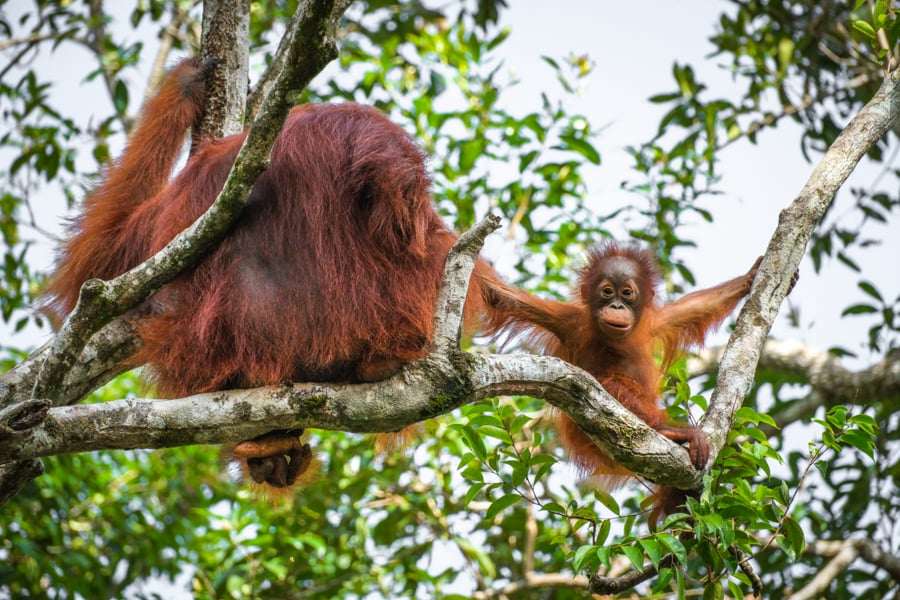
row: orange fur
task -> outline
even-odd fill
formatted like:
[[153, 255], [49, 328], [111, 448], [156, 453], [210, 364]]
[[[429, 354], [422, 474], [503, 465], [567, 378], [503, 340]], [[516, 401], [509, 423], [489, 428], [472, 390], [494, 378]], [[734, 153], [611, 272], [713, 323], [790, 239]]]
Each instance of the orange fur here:
[[[424, 155], [409, 135], [372, 107], [344, 104], [299, 106], [292, 111], [272, 149], [270, 167], [257, 180], [241, 216], [227, 236], [196, 266], [163, 288], [142, 306], [139, 327], [142, 347], [132, 364], [148, 364], [146, 372], [161, 397], [177, 397], [200, 392], [302, 381], [360, 382], [384, 378], [427, 353], [434, 326], [434, 312], [445, 259], [456, 238], [443, 224], [433, 206]], [[245, 134], [201, 142], [177, 178], [167, 181], [188, 128], [203, 108], [205, 67], [190, 60], [179, 64], [145, 107], [123, 156], [108, 169], [102, 183], [86, 199], [83, 213], [73, 221], [46, 294], [45, 310], [62, 319], [74, 308], [81, 285], [89, 278], [112, 278], [141, 263], [204, 213], [222, 188]], [[466, 327], [475, 330], [483, 307], [480, 282], [497, 278], [490, 266], [479, 261], [466, 304]], [[282, 470], [291, 462], [273, 445], [273, 470]]]
[[[647, 250], [607, 243], [590, 249], [585, 267], [580, 271], [575, 296], [569, 303], [542, 299], [508, 286], [492, 284], [488, 297], [491, 304], [489, 315], [493, 325], [528, 334], [532, 344], [548, 354], [559, 357], [590, 372], [609, 393], [653, 428], [674, 441], [688, 442], [691, 459], [696, 468], [703, 469], [708, 459], [708, 444], [700, 430], [690, 425], [670, 422], [660, 403], [660, 383], [669, 365], [689, 346], [702, 344], [707, 332], [723, 320], [750, 289], [759, 261], [746, 274], [715, 287], [693, 293], [664, 306], [657, 302], [655, 288], [661, 279], [652, 256]], [[565, 414], [558, 413], [556, 421], [561, 441], [571, 458], [588, 477], [609, 489], [623, 482], [631, 473], [607, 455]], [[669, 498], [683, 497], [683, 493], [660, 488], [656, 504], [664, 512], [671, 512], [675, 505]], [[652, 353], [659, 343], [662, 347], [662, 365], [657, 365]]]

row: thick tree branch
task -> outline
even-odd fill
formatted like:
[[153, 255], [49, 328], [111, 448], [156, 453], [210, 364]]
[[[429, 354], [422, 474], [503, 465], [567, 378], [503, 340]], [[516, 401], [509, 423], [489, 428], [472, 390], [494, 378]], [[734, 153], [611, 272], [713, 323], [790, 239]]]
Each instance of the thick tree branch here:
[[[684, 488], [696, 487], [700, 476], [691, 466], [685, 449], [660, 435], [607, 394], [589, 374], [556, 358], [527, 355], [471, 355], [446, 342], [447, 330], [458, 331], [458, 326], [437, 326], [433, 353], [385, 381], [361, 385], [300, 384], [202, 394], [175, 400], [128, 399], [96, 404], [51, 408], [43, 422], [25, 422], [33, 427], [5, 427], [0, 438], [0, 462], [29, 459], [63, 453], [107, 449], [155, 448], [205, 443], [224, 443], [253, 438], [274, 429], [316, 428], [368, 433], [389, 432], [446, 413], [465, 403], [499, 395], [524, 394], [543, 398], [571, 416], [616, 461], [653, 481]], [[460, 322], [468, 277], [486, 233], [497, 224], [488, 218], [472, 234], [463, 237], [447, 259], [446, 278], [451, 281], [442, 304], [451, 316], [438, 315], [439, 321]], [[21, 422], [20, 413], [11, 412]]]
[[[771, 413], [779, 428], [813, 416], [818, 408], [839, 405], [860, 405], [881, 402], [900, 402], [900, 352], [891, 352], [877, 363], [859, 371], [852, 371], [842, 366], [840, 358], [832, 354], [814, 349], [798, 341], [768, 339], [765, 344], [758, 365], [758, 371], [771, 370], [788, 376], [810, 386], [809, 394], [790, 403]], [[719, 347], [707, 349], [688, 361], [688, 369], [692, 376], [716, 373], [723, 349]]]
[[[735, 416], [752, 384], [762, 350], [781, 303], [791, 287], [791, 280], [798, 267], [812, 232], [823, 216], [837, 191], [870, 147], [900, 121], [900, 78], [888, 77], [876, 95], [848, 125], [828, 150], [793, 203], [781, 213], [779, 223], [772, 237], [747, 301], [738, 316], [736, 327], [723, 352], [719, 366], [720, 375], [708, 409], [701, 422], [701, 428], [712, 444], [714, 456], [723, 448]], [[616, 593], [630, 588], [656, 575], [658, 571], [651, 565], [640, 571], [635, 571], [614, 579], [597, 576], [591, 578], [591, 593]], [[671, 563], [672, 555], [662, 559]]]
[[249, 47], [250, 3], [246, 0], [207, 0], [203, 3], [202, 58], [215, 57], [219, 62], [218, 67], [208, 82], [204, 114], [192, 133], [193, 138], [209, 139], [237, 133], [243, 130], [243, 120], [249, 75]]
[[709, 437], [715, 454], [723, 447], [734, 417], [751, 385], [762, 349], [780, 305], [789, 290], [792, 274], [796, 272], [813, 230], [825, 213], [837, 191], [867, 151], [900, 120], [900, 77], [887, 77], [875, 96], [851, 121], [828, 150], [793, 203], [781, 213], [779, 223], [772, 237], [747, 301], [739, 314], [734, 332], [725, 348], [720, 365], [720, 376], [708, 409], [701, 422], [704, 433]]
[[887, 553], [873, 541], [866, 539], [853, 538], [845, 540], [829, 541], [819, 541], [812, 544], [807, 548], [807, 554], [824, 557], [831, 559], [815, 576], [807, 585], [797, 591], [791, 596], [792, 600], [810, 600], [823, 597], [832, 581], [841, 576], [848, 567], [858, 558], [887, 571], [895, 582], [900, 582], [900, 557]]
[[[502, 394], [524, 394], [544, 398], [574, 418], [619, 462], [651, 479], [686, 488], [697, 483], [684, 449], [656, 433], [605, 393], [588, 374], [556, 358], [521, 355], [469, 355], [458, 352], [446, 357], [432, 356], [411, 365], [392, 378], [378, 383], [354, 385], [302, 384], [200, 394], [176, 400], [131, 399], [51, 408], [42, 423], [24, 430], [0, 422], [0, 462], [75, 452], [108, 449], [155, 448], [208, 443], [225, 443], [252, 438], [275, 429], [313, 428], [365, 433], [388, 432], [442, 415], [466, 403]], [[666, 477], [665, 471], [682, 471], [679, 476]]]
[[44, 473], [44, 467], [42, 461], [38, 460], [28, 460], [4, 464], [0, 464], [0, 497], [0, 507], [16, 495], [29, 482]]
[[[122, 318], [113, 321], [94, 335], [82, 352], [77, 362], [64, 379], [55, 405], [71, 404], [82, 399], [91, 392], [128, 369], [126, 361], [139, 347], [140, 341], [136, 336], [133, 324], [130, 320]], [[50, 351], [50, 343], [36, 350], [27, 358], [12, 369], [0, 375], [0, 409], [29, 400], [42, 365]]]
[[[263, 101], [269, 94], [279, 78], [289, 59], [289, 48], [292, 40], [290, 35], [285, 35], [281, 40], [268, 66], [261, 76], [256, 85], [248, 94], [246, 105], [246, 111], [248, 119], [253, 119], [260, 109]], [[335, 0], [331, 16], [329, 20], [330, 30], [326, 35], [336, 39], [338, 34], [338, 25], [343, 15], [352, 3], [352, 0]], [[288, 33], [295, 30], [299, 12], [293, 18], [287, 29]]]

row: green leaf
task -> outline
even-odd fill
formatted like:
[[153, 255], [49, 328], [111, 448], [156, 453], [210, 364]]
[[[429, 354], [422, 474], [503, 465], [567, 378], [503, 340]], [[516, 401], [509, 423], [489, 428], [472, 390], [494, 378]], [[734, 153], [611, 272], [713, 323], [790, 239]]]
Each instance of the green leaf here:
[[483, 488], [485, 484], [482, 482], [477, 482], [470, 485], [464, 496], [464, 505], [468, 506], [474, 499]]
[[703, 600], [724, 600], [724, 590], [720, 580], [715, 580], [705, 586], [703, 594]]
[[575, 553], [572, 563], [572, 567], [575, 572], [581, 572], [589, 561], [594, 557], [597, 546], [591, 545], [586, 545], [578, 548]]
[[654, 567], [658, 569], [661, 556], [660, 544], [655, 539], [649, 538], [642, 538], [638, 540]]
[[680, 564], [686, 564], [687, 560], [687, 550], [681, 541], [676, 537], [666, 533], [662, 533], [657, 536], [657, 538], [675, 557]]
[[276, 579], [284, 579], [287, 575], [288, 571], [286, 565], [279, 559], [272, 559], [264, 562], [263, 565], [268, 572], [275, 576]]
[[865, 454], [871, 459], [874, 459], [875, 442], [872, 437], [859, 430], [854, 429], [845, 432], [840, 438], [841, 442], [849, 445], [859, 450]]
[[129, 97], [127, 88], [122, 80], [117, 80], [114, 89], [113, 100], [116, 111], [120, 114], [125, 114], [127, 110], [129, 102]]
[[564, 137], [565, 147], [580, 154], [593, 164], [599, 165], [601, 161], [600, 153], [589, 143], [587, 141], [569, 136]]
[[802, 529], [796, 521], [791, 516], [786, 516], [782, 524], [782, 530], [791, 551], [794, 559], [802, 555], [803, 550], [805, 546], [805, 538]]
[[875, 419], [868, 415], [864, 414], [854, 416], [850, 419], [852, 423], [865, 432], [870, 435], [875, 436], [880, 428], [879, 428]]
[[503, 496], [492, 503], [486, 512], [485, 519], [489, 520], [495, 517], [500, 512], [512, 506], [523, 498], [517, 494], [508, 494]]
[[454, 541], [467, 557], [475, 560], [478, 564], [479, 568], [485, 576], [492, 578], [496, 576], [496, 566], [489, 554], [486, 553], [483, 548], [474, 544], [465, 538], [454, 536]]
[[499, 427], [485, 425], [478, 427], [478, 433], [481, 435], [498, 439], [508, 444], [513, 443], [507, 431]]
[[872, 25], [865, 21], [861, 20], [856, 20], [852, 22], [853, 28], [862, 33], [868, 37], [874, 40], [876, 37], [876, 32]]
[[534, 160], [539, 154], [539, 152], [535, 150], [526, 153], [521, 156], [519, 160], [519, 165], [518, 169], [520, 173], [524, 173]]
[[596, 538], [596, 542], [601, 545], [605, 543], [608, 538], [609, 534], [611, 530], [611, 524], [610, 520], [603, 520], [600, 524], [597, 533]]
[[467, 425], [456, 425], [455, 427], [462, 433], [467, 446], [481, 460], [485, 460], [487, 452], [484, 442], [471, 426]]
[[599, 488], [594, 490], [594, 497], [615, 515], [620, 515], [621, 511], [620, 506], [613, 496], [604, 490]]
[[563, 515], [566, 514], [566, 510], [563, 506], [558, 503], [554, 502], [549, 502], [541, 506], [542, 511], [555, 513]]
[[502, 428], [502, 422], [495, 414], [489, 413], [481, 413], [469, 418], [467, 422], [468, 425], [474, 428], [480, 428], [483, 426], [492, 426], [496, 428]]
[[870, 296], [874, 298], [880, 302], [883, 302], [883, 299], [873, 284], [865, 281], [860, 281], [857, 286], [864, 292]]
[[556, 70], [558, 71], [560, 68], [559, 64], [553, 59], [547, 56], [541, 56], [541, 59], [552, 67]]
[[648, 100], [653, 103], [664, 103], [672, 101], [677, 100], [682, 96], [678, 93], [665, 93], [662, 94], [651, 96]]
[[631, 562], [635, 569], [640, 570], [644, 569], [643, 558], [643, 552], [635, 546], [631, 545], [621, 547], [623, 552]]
[[846, 308], [841, 314], [841, 316], [860, 314], [870, 314], [878, 312], [877, 308], [873, 306], [862, 304], [857, 304]]
[[780, 73], [784, 73], [791, 62], [791, 61], [795, 47], [793, 40], [789, 37], [785, 37], [780, 39], [777, 46], [777, 55]]

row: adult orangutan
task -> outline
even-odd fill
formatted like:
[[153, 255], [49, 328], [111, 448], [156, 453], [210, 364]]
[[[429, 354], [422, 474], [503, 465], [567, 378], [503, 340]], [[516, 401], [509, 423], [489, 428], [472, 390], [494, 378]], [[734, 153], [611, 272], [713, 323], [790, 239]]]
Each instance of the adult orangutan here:
[[[158, 396], [171, 397], [230, 388], [246, 388], [292, 381], [359, 382], [383, 379], [427, 352], [444, 262], [457, 236], [445, 227], [433, 206], [425, 157], [412, 138], [373, 107], [343, 104], [299, 106], [292, 111], [272, 149], [270, 167], [257, 181], [239, 219], [227, 236], [197, 265], [155, 294], [142, 309], [138, 331], [143, 343], [132, 364], [146, 364]], [[170, 183], [169, 178], [187, 131], [203, 108], [206, 73], [213, 64], [186, 60], [176, 67], [144, 109], [122, 157], [108, 168], [100, 185], [85, 200], [83, 212], [72, 223], [46, 294], [46, 311], [63, 318], [74, 308], [82, 283], [91, 278], [113, 278], [147, 259], [198, 218], [219, 195], [245, 134], [200, 142], [186, 166]], [[309, 464], [311, 453], [295, 432], [280, 432], [237, 445], [235, 454], [255, 481], [277, 487], [290, 486]], [[497, 277], [486, 263], [479, 262], [467, 300], [465, 320], [472, 328], [483, 308], [480, 281]]]

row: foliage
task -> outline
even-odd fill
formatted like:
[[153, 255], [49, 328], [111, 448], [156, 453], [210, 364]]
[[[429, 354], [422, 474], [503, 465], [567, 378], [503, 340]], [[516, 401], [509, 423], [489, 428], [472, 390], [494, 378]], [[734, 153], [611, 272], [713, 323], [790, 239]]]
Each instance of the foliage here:
[[[428, 424], [429, 430], [409, 453], [376, 458], [368, 438], [317, 431], [317, 450], [323, 462], [320, 479], [294, 498], [271, 502], [236, 484], [214, 448], [88, 454], [47, 459], [46, 472], [0, 511], [0, 594], [15, 597], [170, 597], [163, 583], [186, 580], [194, 597], [468, 597], [543, 573], [609, 574], [653, 564], [661, 573], [638, 589], [643, 593], [678, 594], [703, 586], [704, 597], [743, 596], [754, 583], [740, 562], [749, 556], [770, 597], [779, 597], [808, 583], [825, 559], [808, 554], [811, 540], [841, 540], [859, 534], [893, 550], [900, 509], [896, 397], [872, 397], [861, 411], [838, 405], [817, 414], [814, 432], [802, 423], [810, 447], [797, 447], [772, 419], [796, 402], [803, 379], [790, 373], [761, 371], [699, 498], [651, 532], [642, 507], [648, 491], [637, 484], [613, 495], [580, 484], [557, 447], [544, 404], [530, 398], [497, 398]], [[574, 260], [614, 223], [636, 223], [629, 235], [654, 246], [674, 291], [694, 283], [694, 274], [679, 258], [677, 249], [693, 244], [684, 225], [695, 216], [711, 223], [721, 155], [732, 143], [758, 143], [766, 130], [790, 119], [803, 129], [799, 150], [811, 157], [833, 141], [842, 123], [872, 95], [888, 62], [897, 56], [898, 22], [889, 2], [858, 3], [757, 0], [735, 3], [719, 17], [712, 52], [727, 62], [740, 91], [713, 99], [691, 65], [675, 63], [670, 89], [649, 99], [666, 110], [652, 139], [632, 146], [634, 205], [600, 215], [586, 203], [585, 173], [602, 163], [592, 122], [566, 108], [592, 64], [584, 57], [544, 57], [544, 67], [556, 80], [522, 115], [507, 108], [517, 86], [498, 55], [511, 31], [503, 26], [504, 0], [448, 3], [370, 1], [350, 8], [339, 73], [319, 79], [304, 99], [350, 99], [375, 104], [409, 130], [431, 156], [437, 205], [450, 223], [463, 230], [488, 209], [505, 215], [513, 232], [518, 280], [546, 293], [564, 293]], [[97, 3], [35, 3], [34, 8], [0, 14], [0, 25], [13, 39], [35, 38], [12, 47], [18, 67], [0, 70], [0, 105], [10, 125], [0, 140], [0, 163], [6, 182], [0, 201], [4, 261], [0, 305], [3, 320], [15, 331], [38, 319], [28, 312], [42, 275], [30, 267], [31, 236], [43, 233], [32, 215], [42, 194], [76, 200], [128, 126], [139, 101], [128, 93], [127, 75], [153, 58], [134, 27], [160, 28], [177, 49], [196, 44], [192, 2], [135, 2], [125, 26], [94, 12]], [[897, 167], [880, 184], [852, 191], [851, 217], [831, 218], [816, 232], [809, 251], [817, 271], [835, 259], [859, 272], [856, 256], [876, 244], [867, 226], [895, 218]], [[85, 46], [95, 61], [84, 67], [84, 80], [100, 83], [110, 99], [106, 114], [84, 123], [69, 115], [46, 74], [18, 62], [45, 49], [42, 44]], [[867, 320], [869, 348], [882, 356], [897, 349], [900, 298], [891, 301], [886, 284], [859, 275], [863, 301], [849, 301], [843, 317]], [[262, 62], [297, 2], [252, 2], [251, 49]], [[884, 596], [896, 585], [869, 565], [856, 565], [828, 589], [833, 597]], [[707, 401], [690, 387], [684, 362], [673, 369], [668, 393], [681, 417]], [[585, 597], [583, 588], [523, 589], [507, 597]], [[129, 374], [97, 393], [95, 401], [136, 393], [135, 378]], [[891, 164], [886, 143], [872, 149], [870, 160]], [[5, 368], [22, 357], [21, 350], [3, 347]]]

